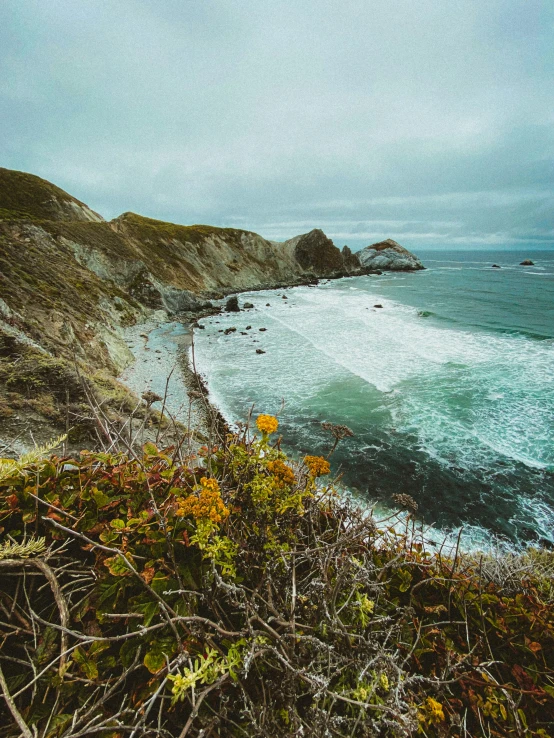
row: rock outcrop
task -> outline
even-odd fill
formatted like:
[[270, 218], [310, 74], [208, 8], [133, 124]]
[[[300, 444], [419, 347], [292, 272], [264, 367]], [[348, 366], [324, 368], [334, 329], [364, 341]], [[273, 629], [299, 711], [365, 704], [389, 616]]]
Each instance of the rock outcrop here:
[[307, 272], [312, 272], [318, 276], [325, 276], [344, 269], [344, 260], [340, 251], [328, 237], [319, 229], [314, 229], [308, 233], [297, 237], [294, 252], [295, 259], [303, 270]]
[[519, 264], [522, 266], [534, 266], [534, 262], [533, 261], [529, 259], [525, 259]]
[[374, 270], [408, 271], [412, 271], [424, 269], [423, 263], [417, 257], [392, 239], [388, 239], [368, 246], [356, 253], [362, 266]]

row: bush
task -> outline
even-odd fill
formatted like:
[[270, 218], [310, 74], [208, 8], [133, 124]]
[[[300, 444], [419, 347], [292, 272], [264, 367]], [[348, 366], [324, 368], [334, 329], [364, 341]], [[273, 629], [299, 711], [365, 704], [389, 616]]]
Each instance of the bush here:
[[[2, 648], [0, 681], [4, 695], [1, 736], [38, 735], [48, 738], [143, 736], [384, 736], [549, 735], [554, 724], [554, 617], [546, 602], [545, 572], [552, 563], [549, 552], [512, 558], [505, 565], [519, 577], [501, 577], [488, 559], [431, 555], [417, 535], [413, 516], [402, 517], [402, 525], [380, 524], [316, 480], [329, 471], [327, 460], [309, 455], [303, 463], [292, 463], [271, 440], [277, 420], [261, 415], [254, 439], [246, 430], [226, 436], [217, 447], [203, 447], [200, 457], [179, 460], [177, 447], [161, 450], [147, 443], [140, 458], [113, 453], [84, 453], [77, 459], [25, 460], [0, 464], [0, 519], [5, 541], [0, 547]], [[535, 577], [534, 561], [540, 561], [541, 577]]]

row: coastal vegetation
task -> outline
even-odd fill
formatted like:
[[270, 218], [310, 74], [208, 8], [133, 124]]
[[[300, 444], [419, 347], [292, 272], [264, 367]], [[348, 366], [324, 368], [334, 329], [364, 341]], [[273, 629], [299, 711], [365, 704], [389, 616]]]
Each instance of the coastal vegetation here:
[[327, 424], [330, 454], [291, 461], [280, 449], [277, 417], [262, 415], [233, 434], [224, 428], [196, 453], [183, 441], [164, 448], [148, 442], [137, 452], [113, 426], [102, 450], [65, 458], [47, 447], [19, 460], [0, 461], [0, 559], [1, 705], [0, 736], [55, 738], [142, 736], [181, 738], [188, 736], [550, 736], [554, 725], [554, 555], [541, 550], [499, 557], [428, 548], [414, 501], [405, 494], [396, 501], [406, 512], [381, 522], [337, 493], [328, 458], [339, 442], [348, 443], [348, 428]]

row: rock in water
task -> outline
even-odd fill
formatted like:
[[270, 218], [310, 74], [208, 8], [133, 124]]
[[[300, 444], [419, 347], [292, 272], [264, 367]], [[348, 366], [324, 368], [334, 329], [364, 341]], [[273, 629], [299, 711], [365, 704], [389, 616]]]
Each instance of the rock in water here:
[[412, 271], [424, 269], [420, 259], [392, 239], [388, 239], [368, 246], [356, 254], [358, 257], [363, 267], [377, 270]]
[[492, 268], [500, 269], [501, 268], [500, 265], [494, 264], [493, 263]]
[[534, 266], [534, 262], [531, 260], [530, 259], [526, 259], [519, 264], [522, 266]]
[[238, 299], [236, 295], [233, 295], [228, 299], [226, 304], [226, 308], [225, 308], [227, 312], [239, 312], [240, 310]]

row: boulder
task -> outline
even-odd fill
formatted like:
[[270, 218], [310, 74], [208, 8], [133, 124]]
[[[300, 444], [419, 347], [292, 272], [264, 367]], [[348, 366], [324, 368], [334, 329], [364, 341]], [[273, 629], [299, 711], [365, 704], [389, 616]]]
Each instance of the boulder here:
[[526, 259], [519, 264], [522, 266], [534, 266], [534, 262], [533, 261], [529, 259]]
[[225, 308], [227, 312], [238, 312], [240, 311], [240, 307], [238, 302], [238, 298], [235, 294], [228, 299], [226, 304], [226, 308]]
[[362, 266], [370, 270], [411, 271], [420, 270], [425, 268], [418, 257], [417, 257], [392, 239], [387, 240], [370, 245], [366, 247], [356, 254]]
[[254, 304], [250, 302], [248, 302], [244, 303], [244, 309], [249, 309], [254, 308]]
[[494, 264], [493, 263], [492, 268], [500, 269], [501, 268], [500, 265]]

